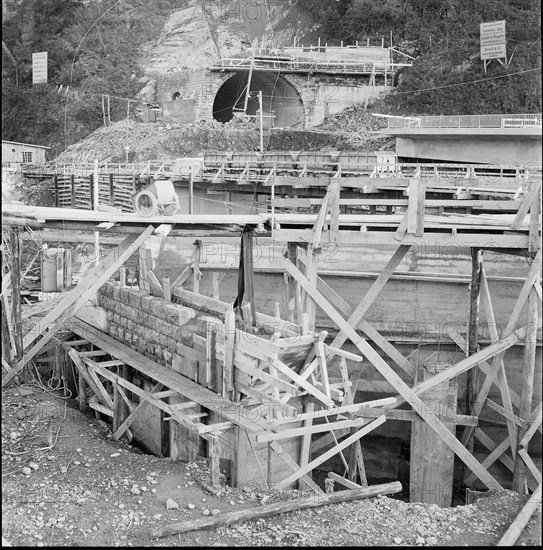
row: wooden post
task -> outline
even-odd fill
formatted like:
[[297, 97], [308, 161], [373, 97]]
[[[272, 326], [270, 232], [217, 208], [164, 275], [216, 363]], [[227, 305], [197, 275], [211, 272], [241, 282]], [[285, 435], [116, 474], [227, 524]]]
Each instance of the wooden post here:
[[[478, 350], [478, 336], [480, 304], [481, 271], [483, 259], [483, 254], [481, 250], [471, 248], [472, 267], [471, 280], [469, 291], [470, 302], [469, 306], [468, 333], [468, 356], [474, 355]], [[468, 370], [466, 385], [466, 414], [470, 415], [474, 407], [479, 391], [480, 380], [476, 368]], [[473, 434], [465, 443], [468, 450], [473, 451]]]
[[71, 174], [70, 178], [71, 198], [71, 207], [74, 208], [76, 204], [75, 199], [75, 175]]
[[54, 181], [55, 201], [55, 207], [59, 207], [59, 193], [58, 180], [58, 176], [56, 173], [54, 176]]
[[195, 214], [194, 213], [194, 178], [193, 173], [192, 166], [189, 166], [189, 215]]
[[[531, 412], [533, 393], [537, 339], [538, 313], [538, 305], [539, 301], [537, 293], [533, 287], [528, 299], [528, 328], [525, 340], [525, 346], [522, 376], [522, 387], [520, 398], [519, 417], [525, 421]], [[526, 476], [526, 464], [518, 452], [522, 447], [521, 442], [527, 429], [518, 429], [518, 437], [517, 452], [514, 464], [513, 485], [512, 489], [524, 495]]]
[[250, 229], [244, 231], [242, 235], [242, 248], [241, 252], [244, 256], [244, 270], [245, 292], [245, 298], [248, 303], [249, 301], [250, 309], [250, 315], [251, 319], [249, 321], [251, 325], [255, 324], [256, 317], [255, 312], [255, 305], [253, 259], [253, 233]]
[[220, 482], [220, 454], [219, 437], [212, 435], [209, 439], [209, 451], [210, 467], [211, 481], [212, 485], [218, 485]]
[[12, 317], [11, 321], [13, 326], [15, 341], [15, 353], [18, 360], [22, 357], [23, 349], [22, 320], [21, 322], [21, 301], [20, 286], [21, 282], [20, 271], [20, 230], [18, 226], [12, 226], [10, 229], [11, 261], [12, 310]]
[[194, 254], [193, 279], [193, 292], [199, 293], [200, 272], [199, 267], [201, 259], [201, 250], [202, 242], [199, 240], [197, 240], [193, 243], [195, 247]]
[[165, 277], [162, 279], [162, 283], [163, 295], [165, 301], [171, 303], [171, 288], [170, 281], [169, 277]]
[[81, 372], [78, 371], [78, 394], [79, 410], [83, 412], [86, 410], [86, 403], [87, 405], [86, 396], [86, 385], [84, 377]]
[[225, 314], [225, 323], [224, 328], [225, 332], [224, 353], [224, 374], [223, 378], [224, 382], [225, 392], [232, 392], [234, 389], [234, 356], [235, 334], [235, 315], [233, 311], [227, 311]]
[[123, 400], [120, 394], [118, 385], [113, 383], [113, 401], [114, 405], [113, 408], [112, 431], [115, 432], [119, 427], [122, 423], [121, 414], [121, 404]]
[[[451, 507], [454, 469], [454, 451], [422, 420], [413, 420], [411, 428], [410, 474], [410, 502], [436, 503], [441, 507]], [[434, 412], [446, 417], [456, 413], [457, 399], [457, 389], [456, 380], [444, 382], [425, 392], [420, 399]], [[427, 368], [423, 368], [423, 378], [427, 379], [444, 368], [437, 366], [432, 368], [431, 374]], [[455, 424], [445, 423], [446, 427], [454, 434], [455, 430]]]
[[94, 175], [90, 173], [89, 178], [90, 199], [90, 204], [91, 210], [93, 210], [97, 207], [95, 207], [95, 201], [94, 203], [95, 197], [94, 188], [95, 184], [94, 179]]
[[113, 174], [109, 174], [109, 194], [110, 206], [114, 206], [115, 205], [114, 188], [114, 178]]
[[[298, 308], [299, 304], [297, 302], [297, 294], [296, 290], [297, 284], [294, 278], [287, 274], [285, 275], [286, 281], [286, 294], [288, 314], [288, 319], [291, 323], [300, 322], [299, 316], [301, 312]], [[287, 245], [287, 252], [289, 261], [295, 265], [297, 265], [297, 247], [295, 243], [289, 242]]]

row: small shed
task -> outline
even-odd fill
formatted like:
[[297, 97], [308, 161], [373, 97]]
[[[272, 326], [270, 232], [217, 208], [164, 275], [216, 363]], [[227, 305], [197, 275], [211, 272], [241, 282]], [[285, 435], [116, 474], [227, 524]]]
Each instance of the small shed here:
[[46, 163], [45, 153], [50, 147], [2, 140], [2, 164], [13, 163], [21, 163], [38, 165]]

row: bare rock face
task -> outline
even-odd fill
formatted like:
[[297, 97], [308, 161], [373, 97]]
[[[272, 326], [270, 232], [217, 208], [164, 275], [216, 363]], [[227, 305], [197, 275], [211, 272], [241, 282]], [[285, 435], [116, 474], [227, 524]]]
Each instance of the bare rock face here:
[[280, 2], [265, 0], [222, 0], [218, 2], [191, 0], [181, 0], [179, 9], [173, 12], [164, 27], [154, 46], [150, 47], [141, 63], [148, 75], [158, 75], [173, 71], [181, 71], [187, 68], [201, 68], [215, 63], [222, 57], [229, 57], [249, 54], [251, 46], [271, 48], [292, 45], [295, 36], [298, 40], [315, 31], [313, 15], [298, 8], [295, 2], [285, 0]]
[[147, 73], [164, 74], [170, 71], [180, 71], [186, 68], [197, 68], [214, 63], [219, 59], [218, 52], [201, 7], [195, 2], [185, 2], [193, 5], [173, 12], [165, 25], [156, 45], [152, 49], [142, 63]]

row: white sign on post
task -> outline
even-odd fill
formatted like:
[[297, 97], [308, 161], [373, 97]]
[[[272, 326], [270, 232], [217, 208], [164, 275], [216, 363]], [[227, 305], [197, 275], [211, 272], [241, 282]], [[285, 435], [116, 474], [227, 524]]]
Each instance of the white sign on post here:
[[48, 52], [39, 52], [32, 54], [33, 84], [47, 83], [48, 75]]
[[506, 58], [506, 32], [505, 28], [506, 22], [505, 20], [496, 21], [483, 23], [480, 24], [480, 56], [483, 61], [494, 59]]

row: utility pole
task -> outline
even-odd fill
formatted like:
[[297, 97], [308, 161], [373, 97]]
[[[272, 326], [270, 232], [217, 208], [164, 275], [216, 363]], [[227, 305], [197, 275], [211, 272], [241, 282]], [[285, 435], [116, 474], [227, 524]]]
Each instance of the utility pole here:
[[259, 111], [260, 115], [259, 119], [260, 127], [260, 152], [264, 152], [263, 137], [263, 103], [262, 90], [260, 90], [259, 93]]
[[[95, 159], [94, 164], [94, 186], [93, 193], [94, 209], [99, 211], [99, 163], [98, 159]], [[95, 231], [95, 264], [97, 265], [100, 260], [100, 250], [99, 235], [99, 231]]]

